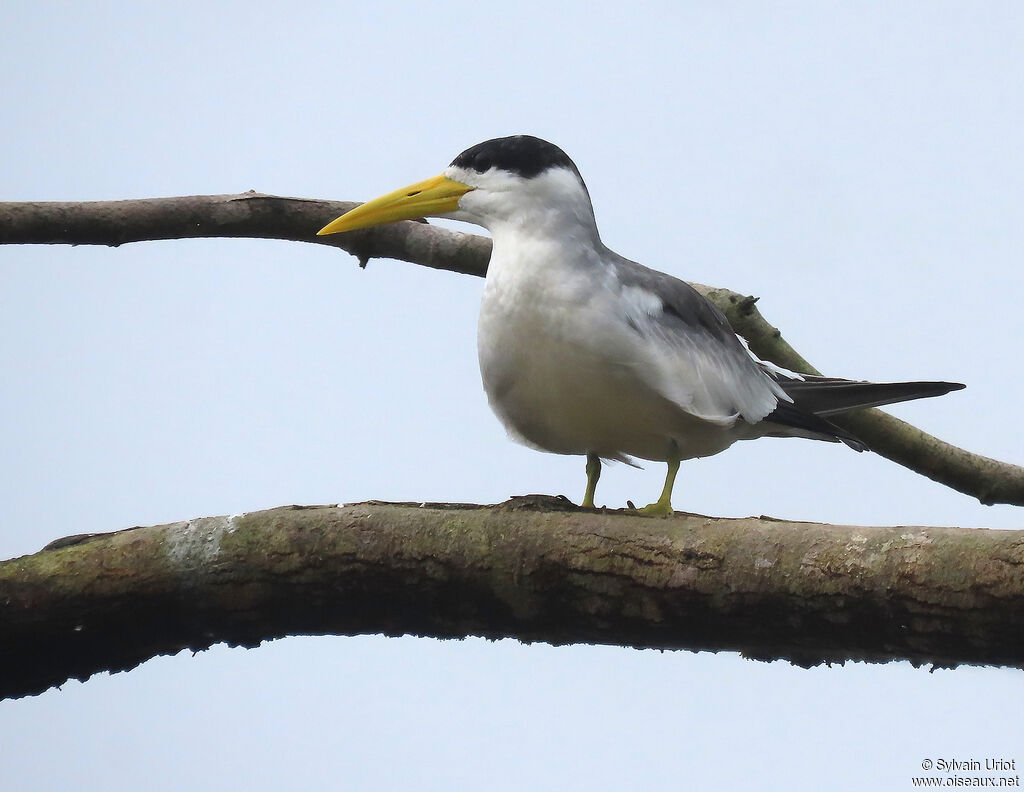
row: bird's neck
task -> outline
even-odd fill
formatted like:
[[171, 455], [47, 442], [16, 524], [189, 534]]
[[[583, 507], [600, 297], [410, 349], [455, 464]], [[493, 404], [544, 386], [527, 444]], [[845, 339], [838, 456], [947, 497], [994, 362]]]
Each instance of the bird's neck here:
[[487, 276], [488, 288], [536, 293], [539, 299], [543, 294], [552, 297], [568, 288], [573, 290], [581, 278], [592, 277], [604, 269], [604, 249], [595, 225], [560, 223], [555, 230], [544, 225], [495, 224], [491, 229], [493, 248]]
[[549, 208], [539, 211], [525, 212], [508, 219], [491, 219], [485, 225], [491, 233], [495, 247], [510, 250], [516, 247], [541, 247], [549, 249], [561, 249], [563, 256], [572, 255], [577, 251], [584, 254], [589, 250], [600, 251], [604, 249], [592, 212], [588, 207], [578, 207]]

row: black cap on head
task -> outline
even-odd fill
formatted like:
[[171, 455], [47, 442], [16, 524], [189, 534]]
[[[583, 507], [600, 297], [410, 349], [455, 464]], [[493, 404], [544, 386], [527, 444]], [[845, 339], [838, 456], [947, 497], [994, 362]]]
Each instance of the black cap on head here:
[[473, 146], [460, 154], [451, 162], [452, 166], [475, 170], [480, 173], [495, 168], [515, 174], [525, 178], [532, 178], [554, 166], [569, 169], [579, 176], [579, 172], [570, 158], [557, 146], [539, 138], [527, 135], [516, 135], [486, 141]]

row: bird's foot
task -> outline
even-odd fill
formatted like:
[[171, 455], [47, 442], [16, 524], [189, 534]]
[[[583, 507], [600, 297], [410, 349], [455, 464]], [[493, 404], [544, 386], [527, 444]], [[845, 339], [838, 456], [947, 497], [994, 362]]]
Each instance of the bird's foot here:
[[646, 506], [635, 510], [640, 514], [647, 516], [668, 516], [675, 513], [669, 500], [660, 500]]
[[664, 487], [660, 497], [657, 501], [637, 510], [640, 514], [648, 516], [668, 516], [674, 513], [671, 503], [671, 497], [677, 472], [679, 468], [680, 461], [678, 457], [678, 450], [673, 443], [673, 452], [667, 461], [668, 468]]

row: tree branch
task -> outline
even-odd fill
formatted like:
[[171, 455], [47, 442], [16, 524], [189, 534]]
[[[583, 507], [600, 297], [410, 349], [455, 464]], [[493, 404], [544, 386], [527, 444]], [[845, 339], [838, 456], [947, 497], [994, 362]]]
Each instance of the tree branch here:
[[[327, 237], [316, 237], [314, 233], [328, 221], [353, 207], [354, 203], [277, 197], [250, 192], [245, 194], [98, 202], [72, 202], [0, 203], [0, 244], [99, 244], [112, 246], [146, 240], [204, 237], [246, 237], [283, 239], [336, 246], [356, 256], [363, 267], [371, 257], [385, 257], [466, 274], [485, 275], [491, 240], [481, 236], [458, 233], [424, 223], [405, 222]], [[875, 409], [833, 419], [865, 440], [873, 450], [895, 462], [988, 504], [1001, 503], [1024, 505], [1024, 467], [995, 460], [955, 447]], [[789, 346], [778, 331], [761, 316], [752, 298], [724, 289], [693, 284], [724, 311], [737, 332], [745, 338], [756, 355], [797, 372], [820, 373]]]
[[[1024, 505], [1024, 467], [1000, 461], [964, 450], [931, 435], [878, 409], [870, 409], [833, 417], [828, 420], [849, 430], [868, 444], [872, 451], [939, 483], [976, 498], [984, 505], [997, 504]], [[780, 331], [765, 320], [756, 307], [757, 298], [742, 295], [725, 289], [691, 284], [722, 309], [736, 332], [747, 340], [752, 351], [763, 359], [800, 373], [818, 375], [823, 374], [807, 361], [786, 342]]]
[[224, 237], [280, 239], [320, 244], [343, 249], [358, 258], [363, 267], [370, 257], [391, 258], [445, 270], [480, 276], [485, 275], [490, 253], [489, 238], [455, 232], [421, 222], [409, 221], [327, 237], [316, 237], [316, 231], [331, 220], [359, 204], [348, 202], [279, 197], [252, 192], [234, 195], [218, 195], [92, 202], [0, 202], [0, 244], [55, 244], [119, 246], [124, 243], [170, 239]]
[[716, 519], [683, 513], [667, 519], [644, 518], [627, 513], [577, 509], [561, 498], [526, 496], [495, 507], [369, 503], [341, 506], [293, 507], [59, 540], [36, 554], [0, 563], [0, 697], [20, 697], [102, 671], [127, 670], [151, 657], [224, 643], [246, 646], [293, 634], [367, 634], [510, 638], [556, 644], [593, 643], [669, 649], [737, 651], [756, 659], [785, 659], [803, 666], [852, 660], [885, 661], [902, 658], [919, 665], [995, 664], [1024, 667], [1024, 540], [1018, 532], [930, 527], [842, 527], [761, 519]]

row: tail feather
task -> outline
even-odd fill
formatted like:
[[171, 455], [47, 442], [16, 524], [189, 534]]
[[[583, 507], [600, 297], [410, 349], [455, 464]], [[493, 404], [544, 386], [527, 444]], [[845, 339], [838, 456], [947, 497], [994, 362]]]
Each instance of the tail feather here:
[[936, 382], [876, 383], [819, 377], [806, 376], [803, 380], [791, 379], [780, 373], [769, 372], [791, 399], [793, 403], [779, 402], [777, 408], [765, 420], [794, 431], [788, 433], [836, 442], [842, 442], [858, 451], [868, 450], [867, 444], [846, 430], [833, 424], [827, 417], [854, 410], [880, 406], [910, 400], [939, 396], [966, 387], [961, 383]]
[[802, 410], [792, 403], [779, 402], [775, 410], [763, 420], [767, 422], [779, 425], [782, 430], [777, 432], [768, 432], [769, 436], [797, 436], [833, 442], [841, 442], [858, 452], [868, 450], [868, 446], [860, 439], [826, 419]]
[[880, 406], [910, 400], [939, 396], [966, 387], [961, 383], [932, 382], [875, 383], [825, 378], [808, 378], [802, 381], [778, 378], [779, 384], [801, 410], [820, 416], [829, 416], [852, 410]]

